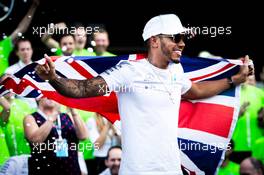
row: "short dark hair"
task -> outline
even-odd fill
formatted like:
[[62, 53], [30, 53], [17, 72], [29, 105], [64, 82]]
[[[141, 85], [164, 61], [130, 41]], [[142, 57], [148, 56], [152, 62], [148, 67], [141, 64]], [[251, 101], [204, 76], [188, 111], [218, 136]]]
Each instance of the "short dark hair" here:
[[151, 49], [150, 48], [150, 39], [146, 39], [148, 40], [144, 41], [144, 45], [147, 50]]
[[67, 28], [63, 29], [60, 29], [60, 31], [58, 35], [59, 41], [64, 37], [68, 36], [72, 36], [74, 40], [74, 35], [70, 33], [69, 29]]
[[110, 147], [107, 153], [106, 160], [109, 158], [110, 151], [114, 149], [118, 149], [122, 150], [122, 147], [120, 146], [113, 146], [111, 147]]
[[94, 40], [95, 34], [98, 33], [106, 33], [108, 36], [108, 33], [106, 29], [102, 27], [98, 27], [100, 28], [95, 32], [93, 32], [91, 36], [92, 40]]
[[77, 29], [77, 28], [84, 27], [86, 27], [82, 24], [84, 23], [79, 22], [75, 22], [73, 25], [73, 27]]
[[263, 172], [264, 171], [263, 168], [264, 170], [262, 163], [261, 161], [256, 159], [257, 158], [250, 157], [249, 159], [252, 164], [255, 170], [256, 168], [257, 171], [261, 170], [263, 174]]
[[15, 43], [14, 50], [17, 51], [18, 51], [19, 48], [18, 47], [21, 42], [29, 42], [31, 45], [31, 41], [29, 39], [20, 37], [20, 38], [17, 39]]
[[64, 37], [70, 36], [73, 37], [74, 41], [75, 40], [74, 35], [70, 33], [65, 30], [62, 32], [63, 33], [59, 35], [59, 42], [61, 42], [61, 39]]

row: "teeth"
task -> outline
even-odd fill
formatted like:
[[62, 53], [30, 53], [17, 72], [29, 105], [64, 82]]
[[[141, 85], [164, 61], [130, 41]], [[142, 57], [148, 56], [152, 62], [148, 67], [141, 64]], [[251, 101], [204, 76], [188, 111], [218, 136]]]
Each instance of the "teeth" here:
[[179, 55], [183, 54], [182, 53], [181, 51], [177, 50], [178, 51], [173, 51], [175, 52]]

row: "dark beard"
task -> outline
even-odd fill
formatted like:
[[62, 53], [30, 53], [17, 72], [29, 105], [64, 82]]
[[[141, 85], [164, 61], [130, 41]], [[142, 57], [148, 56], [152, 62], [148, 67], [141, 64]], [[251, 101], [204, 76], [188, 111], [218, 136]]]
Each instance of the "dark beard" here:
[[161, 43], [161, 50], [163, 55], [167, 57], [170, 61], [176, 64], [180, 63], [180, 61], [179, 60], [175, 60], [171, 59], [171, 52], [167, 49], [166, 48], [164, 43], [163, 42], [162, 40]]
[[95, 50], [97, 53], [98, 54], [100, 55], [103, 54], [104, 50], [105, 52], [107, 48], [106, 46], [97, 46]]
[[175, 60], [171, 59], [172, 62], [176, 64], [179, 64], [181, 62], [179, 60]]
[[167, 50], [164, 43], [161, 39], [161, 48], [162, 54], [168, 58], [170, 58], [171, 57], [170, 52], [168, 49]]

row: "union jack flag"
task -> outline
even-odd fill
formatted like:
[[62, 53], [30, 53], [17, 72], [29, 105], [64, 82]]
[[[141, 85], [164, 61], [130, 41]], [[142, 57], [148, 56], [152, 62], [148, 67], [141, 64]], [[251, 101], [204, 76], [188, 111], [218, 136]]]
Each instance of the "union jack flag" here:
[[[240, 87], [236, 87], [227, 90], [213, 97], [200, 100], [182, 100], [180, 109], [179, 122], [179, 136], [178, 141], [181, 152], [182, 167], [189, 175], [211, 175], [216, 173], [224, 157], [224, 154], [233, 132], [237, 120], [239, 108], [239, 97]], [[118, 108], [116, 95], [113, 91], [107, 96], [88, 98], [75, 99], [66, 97], [59, 94], [55, 90], [48, 82], [44, 81], [38, 77], [34, 70], [37, 64], [41, 64], [46, 60], [42, 59], [27, 66], [15, 73], [13, 77], [5, 80], [0, 87], [0, 94], [3, 95], [11, 90], [18, 95], [29, 98], [38, 98], [45, 96], [67, 106], [88, 111], [97, 112], [101, 114], [118, 127], [120, 124], [120, 119], [118, 113]], [[52, 57], [55, 64], [56, 72], [60, 77], [75, 79], [89, 79], [98, 75], [116, 64], [122, 60], [135, 60], [145, 58], [145, 54], [133, 54], [114, 57], [88, 57], [84, 56], [64, 57]], [[239, 60], [197, 58], [182, 57], [181, 61], [185, 74], [194, 82], [215, 80], [229, 77], [237, 73], [242, 62]]]

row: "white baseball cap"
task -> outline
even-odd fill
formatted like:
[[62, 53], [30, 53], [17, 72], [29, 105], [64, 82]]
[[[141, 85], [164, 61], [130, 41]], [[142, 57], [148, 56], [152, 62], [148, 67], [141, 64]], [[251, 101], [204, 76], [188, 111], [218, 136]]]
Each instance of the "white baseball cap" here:
[[185, 32], [189, 30], [183, 27], [179, 17], [174, 14], [164, 14], [166, 15], [162, 15], [156, 16], [150, 19], [146, 24], [144, 28], [142, 36], [143, 36], [144, 41], [145, 41], [151, 37], [156, 35], [163, 34], [173, 35]]

